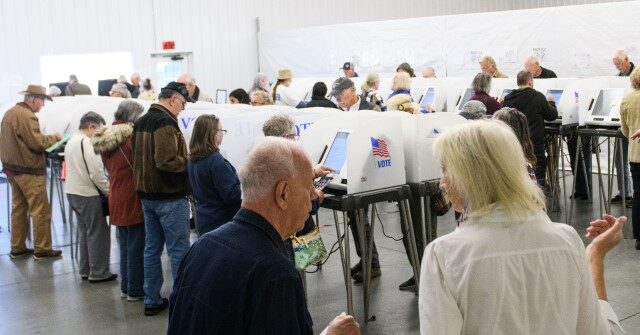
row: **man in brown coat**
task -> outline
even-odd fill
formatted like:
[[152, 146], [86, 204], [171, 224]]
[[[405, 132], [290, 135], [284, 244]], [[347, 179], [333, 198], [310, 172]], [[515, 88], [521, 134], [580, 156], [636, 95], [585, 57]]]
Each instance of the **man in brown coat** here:
[[91, 95], [92, 93], [90, 89], [87, 85], [79, 83], [76, 75], [72, 74], [70, 77], [68, 84], [66, 88], [65, 93], [66, 96], [85, 95]]
[[[45, 99], [52, 100], [46, 93], [46, 88], [36, 85], [29, 85], [26, 91], [19, 93], [25, 96], [24, 100], [6, 112], [2, 120], [0, 128], [0, 159], [12, 190], [11, 237], [11, 258], [32, 254], [35, 259], [61, 256], [61, 250], [52, 250], [51, 231], [51, 208], [47, 198], [47, 192], [45, 186], [45, 149], [51, 146], [61, 138], [60, 134], [44, 135], [40, 132], [40, 127], [36, 113], [45, 105]], [[30, 213], [33, 223], [35, 251], [26, 247], [25, 243], [29, 229], [27, 213]]]

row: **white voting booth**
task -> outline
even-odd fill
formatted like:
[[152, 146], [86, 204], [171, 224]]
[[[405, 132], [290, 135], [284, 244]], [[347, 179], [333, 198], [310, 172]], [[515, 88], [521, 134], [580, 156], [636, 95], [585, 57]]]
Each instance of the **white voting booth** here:
[[[321, 163], [327, 158], [336, 159], [329, 155], [334, 144], [339, 145], [347, 132], [346, 147], [334, 148], [334, 150], [341, 150], [340, 154], [347, 156], [338, 161], [344, 161], [344, 166], [340, 168], [341, 172], [339, 176], [335, 176], [332, 183], [346, 185], [347, 193], [351, 194], [405, 184], [405, 160], [403, 146], [402, 124], [399, 116], [386, 113], [359, 111], [360, 112], [342, 113], [321, 119], [317, 121], [305, 132], [301, 134], [301, 142], [313, 161]], [[378, 150], [386, 146], [386, 153]], [[345, 186], [333, 185], [338, 189]]]

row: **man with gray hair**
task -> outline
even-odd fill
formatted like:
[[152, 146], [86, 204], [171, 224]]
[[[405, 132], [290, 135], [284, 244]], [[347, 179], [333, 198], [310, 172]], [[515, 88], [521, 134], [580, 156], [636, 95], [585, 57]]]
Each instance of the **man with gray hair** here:
[[196, 84], [196, 79], [191, 75], [187, 73], [183, 73], [176, 81], [176, 82], [185, 84], [189, 93], [189, 97], [195, 101], [204, 101], [213, 103], [213, 99], [208, 95], [202, 91], [200, 89]]
[[75, 74], [71, 74], [69, 78], [68, 84], [65, 90], [65, 95], [67, 96], [84, 95], [91, 95], [92, 93], [90, 89], [87, 85], [79, 83], [76, 75]]
[[[243, 196], [241, 208], [230, 222], [203, 236], [192, 246], [182, 262], [171, 299], [168, 334], [313, 334], [313, 323], [309, 313], [301, 280], [288, 255], [283, 241], [301, 230], [311, 208], [311, 200], [315, 193], [312, 181], [313, 175], [310, 161], [302, 147], [293, 141], [275, 137], [266, 137], [251, 150], [239, 174]], [[359, 326], [354, 318], [343, 313], [335, 318], [323, 333], [332, 334], [359, 334]]]
[[481, 68], [481, 71], [486, 73], [493, 77], [494, 78], [508, 78], [506, 75], [498, 70], [497, 67], [495, 60], [490, 56], [485, 56], [480, 59], [479, 63]]
[[426, 66], [422, 72], [422, 77], [425, 78], [436, 78], [436, 75], [435, 70], [433, 67], [429, 66]]
[[131, 79], [131, 83], [132, 89], [130, 90], [132, 98], [138, 98], [142, 90], [141, 87], [141, 78], [139, 73], [133, 73], [130, 78]]
[[633, 63], [629, 61], [628, 53], [623, 49], [618, 49], [613, 52], [612, 59], [614, 65], [619, 72], [617, 76], [630, 76], [631, 72], [633, 71], [635, 67]]
[[533, 56], [528, 56], [524, 62], [524, 69], [531, 73], [534, 79], [542, 79], [557, 78], [557, 75], [552, 71], [541, 66], [537, 57]]

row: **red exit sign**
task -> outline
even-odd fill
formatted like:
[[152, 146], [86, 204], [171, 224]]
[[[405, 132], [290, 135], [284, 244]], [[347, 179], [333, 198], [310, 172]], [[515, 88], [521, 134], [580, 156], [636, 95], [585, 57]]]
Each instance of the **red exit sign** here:
[[168, 50], [175, 49], [175, 42], [173, 41], [164, 41], [163, 43], [162, 41], [162, 46], [163, 50]]

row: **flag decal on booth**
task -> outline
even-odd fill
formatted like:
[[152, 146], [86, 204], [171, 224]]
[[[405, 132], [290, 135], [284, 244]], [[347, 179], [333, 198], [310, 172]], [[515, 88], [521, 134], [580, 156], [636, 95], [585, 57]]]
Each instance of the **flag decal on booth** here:
[[391, 158], [388, 150], [388, 146], [385, 140], [381, 139], [377, 139], [373, 137], [370, 137], [371, 141], [372, 152], [375, 162], [377, 168], [383, 168], [391, 166]]

